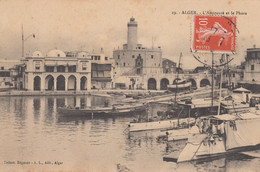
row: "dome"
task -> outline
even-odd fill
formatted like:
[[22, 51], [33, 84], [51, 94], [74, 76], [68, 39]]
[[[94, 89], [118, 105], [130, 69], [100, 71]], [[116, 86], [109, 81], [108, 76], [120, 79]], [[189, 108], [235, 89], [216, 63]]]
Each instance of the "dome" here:
[[85, 58], [88, 57], [88, 53], [86, 52], [82, 52], [84, 51], [80, 52], [77, 54], [77, 57], [81, 57]]
[[38, 51], [34, 51], [36, 52], [33, 52], [32, 57], [43, 57], [43, 56], [42, 52]]
[[47, 53], [47, 57], [66, 57], [66, 55], [63, 51], [55, 49], [53, 50], [52, 50]]

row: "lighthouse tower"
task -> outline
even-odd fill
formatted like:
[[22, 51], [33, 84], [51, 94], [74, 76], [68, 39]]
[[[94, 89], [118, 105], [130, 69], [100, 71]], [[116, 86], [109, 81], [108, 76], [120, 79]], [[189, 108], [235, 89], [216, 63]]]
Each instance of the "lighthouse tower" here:
[[130, 23], [129, 21], [127, 26], [128, 26], [127, 42], [127, 49], [132, 50], [132, 49], [136, 49], [137, 43], [137, 21], [136, 23], [135, 18], [131, 17], [133, 18], [130, 18]]

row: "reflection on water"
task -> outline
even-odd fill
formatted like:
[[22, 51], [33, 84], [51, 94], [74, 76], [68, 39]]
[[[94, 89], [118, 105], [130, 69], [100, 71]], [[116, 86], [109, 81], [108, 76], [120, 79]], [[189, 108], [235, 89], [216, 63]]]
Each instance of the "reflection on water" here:
[[[107, 99], [111, 103], [116, 100], [112, 98], [95, 97], [87, 96], [62, 96], [64, 97], [45, 96], [41, 97], [0, 97], [0, 162], [9, 161], [63, 161], [63, 166], [43, 166], [52, 170], [65, 168], [72, 169], [79, 167], [87, 171], [117, 171], [118, 166], [126, 168], [133, 171], [197, 171], [249, 171], [257, 171], [260, 167], [259, 159], [251, 159], [247, 157], [227, 157], [206, 162], [191, 162], [179, 164], [163, 161], [163, 156], [183, 146], [180, 144], [167, 144], [166, 142], [156, 139], [162, 132], [142, 132], [130, 133], [126, 130], [128, 122], [132, 121], [133, 117], [118, 117], [110, 118], [102, 117], [92, 119], [88, 117], [72, 117], [60, 116], [57, 112], [57, 108], [65, 105], [78, 106], [82, 105], [93, 106], [103, 105]], [[6, 168], [10, 167], [5, 165], [0, 165], [0, 170]], [[23, 166], [24, 171], [32, 166]], [[19, 168], [17, 164], [9, 168]], [[36, 164], [35, 169], [40, 168]]]

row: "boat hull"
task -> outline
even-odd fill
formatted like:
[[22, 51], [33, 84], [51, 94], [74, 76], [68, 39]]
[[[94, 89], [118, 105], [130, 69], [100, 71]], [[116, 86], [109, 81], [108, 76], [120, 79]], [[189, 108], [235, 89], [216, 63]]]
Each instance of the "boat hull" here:
[[144, 112], [146, 111], [146, 107], [142, 105], [142, 106], [123, 107], [111, 108], [96, 108], [98, 109], [92, 108], [86, 109], [68, 108], [62, 107], [58, 108], [58, 113], [62, 115], [71, 116], [98, 116], [109, 116], [124, 115], [138, 113]]
[[227, 116], [222, 115], [218, 117], [226, 122], [223, 125], [224, 133], [221, 135], [217, 134], [211, 135], [207, 135], [210, 133], [204, 134], [198, 134], [189, 138], [188, 143], [182, 151], [178, 157], [177, 162], [184, 162], [189, 161], [206, 159], [215, 157], [219, 157], [225, 155], [247, 151], [256, 150], [260, 148], [260, 144], [259, 127], [260, 120], [259, 116], [246, 113], [248, 114], [240, 114], [239, 119], [236, 119], [237, 116], [233, 116], [231, 115]]
[[[173, 120], [168, 120], [156, 121], [148, 122], [134, 123], [130, 123], [129, 126], [129, 130], [130, 132], [143, 131], [151, 130], [166, 129], [170, 129], [177, 128], [178, 124], [178, 119], [171, 119]], [[179, 125], [186, 123], [186, 124], [190, 123], [190, 124], [195, 122], [195, 118], [183, 118], [179, 119]]]
[[169, 91], [175, 91], [179, 90], [177, 91], [185, 90], [189, 90], [190, 89], [192, 85], [191, 82], [186, 82], [188, 83], [180, 84], [176, 84], [178, 85], [174, 84], [168, 85], [168, 87], [167, 87]]
[[[199, 131], [197, 127], [195, 126], [191, 127], [193, 128], [182, 128], [178, 129], [170, 130], [166, 132], [167, 137], [167, 141], [171, 141], [186, 140], [190, 137], [195, 134], [198, 134], [199, 132]], [[194, 128], [197, 128], [197, 129], [194, 130]]]

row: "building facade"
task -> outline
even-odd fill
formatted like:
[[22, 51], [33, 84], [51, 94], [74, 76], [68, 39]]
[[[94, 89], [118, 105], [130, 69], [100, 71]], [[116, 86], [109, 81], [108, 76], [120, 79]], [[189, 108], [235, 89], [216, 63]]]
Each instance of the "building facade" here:
[[106, 56], [104, 54], [103, 49], [101, 49], [101, 53], [99, 54], [95, 54], [93, 53], [89, 55], [91, 60], [91, 88], [94, 89], [111, 89], [113, 84], [112, 79], [113, 72], [112, 67], [113, 61]]
[[248, 48], [246, 54], [244, 70], [244, 74], [243, 81], [240, 82], [242, 86], [254, 92], [260, 92], [260, 48], [256, 48], [255, 46], [252, 48]]
[[17, 88], [17, 81], [16, 77], [17, 75], [17, 71], [14, 66], [15, 66], [21, 63], [20, 62], [19, 60], [0, 60], [0, 90], [13, 88]]
[[163, 72], [162, 63], [162, 51], [160, 47], [154, 48], [147, 48], [142, 46], [142, 44], [138, 44], [137, 29], [138, 25], [134, 18], [130, 18], [130, 20], [127, 25], [128, 30], [127, 35], [127, 44], [123, 44], [123, 49], [114, 50], [113, 53], [114, 65], [115, 69], [114, 71], [115, 83], [114, 87], [118, 88], [137, 89], [160, 89], [160, 77]]
[[74, 56], [68, 56], [62, 51], [57, 49], [49, 51], [45, 57], [40, 51], [35, 51], [31, 57], [27, 57], [22, 60], [23, 64], [20, 68], [20, 72], [17, 73], [22, 73], [22, 84], [23, 89], [31, 91], [65, 91], [74, 90], [78, 91], [83, 90], [87, 90], [91, 89], [91, 60], [86, 52], [79, 52]]
[[223, 71], [223, 73], [222, 78], [223, 76], [222, 82], [222, 86], [224, 87], [233, 89], [238, 87], [240, 82], [243, 81], [244, 75], [244, 69], [241, 68], [241, 66], [231, 66], [227, 68], [227, 66]]
[[168, 59], [164, 58], [163, 57], [162, 63], [163, 73], [176, 73], [176, 63]]
[[[110, 89], [112, 88], [113, 80], [113, 72], [112, 74], [113, 66], [113, 61], [104, 54], [103, 48], [101, 48], [100, 53], [91, 52], [93, 53], [91, 53], [85, 52], [85, 54], [89, 59], [90, 64], [91, 62], [91, 88], [94, 89]], [[71, 51], [65, 53], [67, 57], [77, 57], [77, 54], [81, 52], [78, 51]]]

